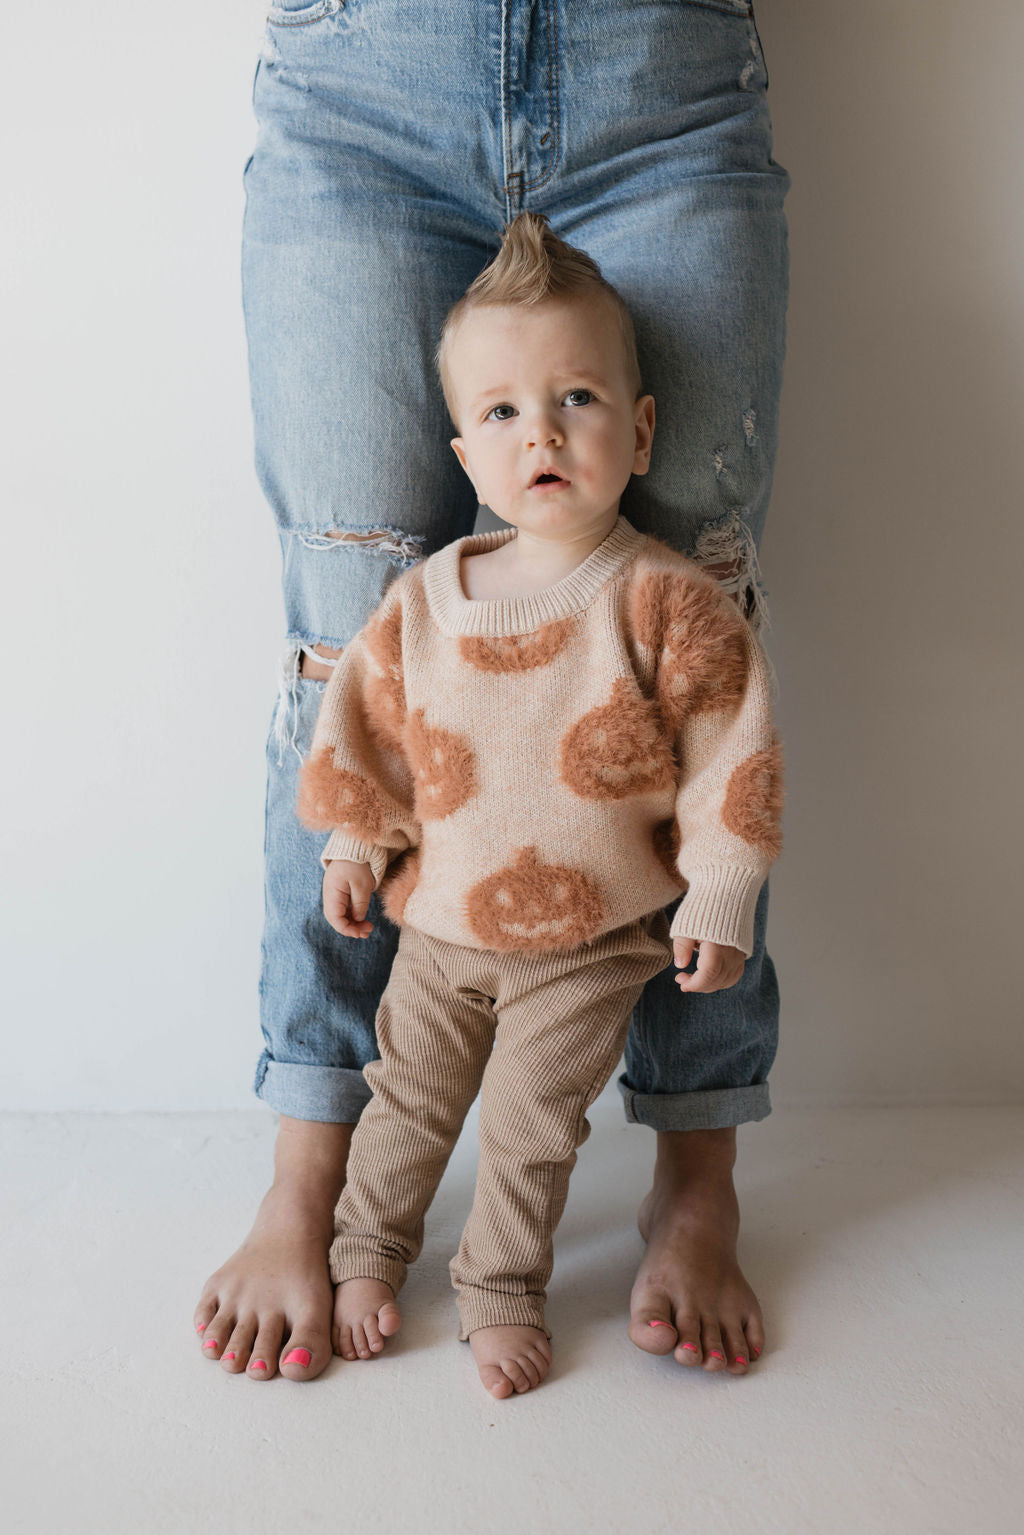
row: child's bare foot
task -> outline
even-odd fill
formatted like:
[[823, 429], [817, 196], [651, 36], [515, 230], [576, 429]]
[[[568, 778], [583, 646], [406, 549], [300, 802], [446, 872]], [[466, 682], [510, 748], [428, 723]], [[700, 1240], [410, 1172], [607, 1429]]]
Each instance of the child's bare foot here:
[[321, 1373], [332, 1356], [330, 1332], [333, 1294], [328, 1265], [328, 1251], [333, 1238], [334, 1208], [343, 1185], [351, 1125], [289, 1120], [282, 1115], [275, 1152], [275, 1179], [260, 1208], [250, 1233], [235, 1254], [207, 1280], [192, 1319], [204, 1357], [219, 1361], [226, 1373], [246, 1373], [252, 1380], [268, 1380], [278, 1372], [292, 1380], [309, 1380]]
[[367, 1359], [380, 1353], [387, 1338], [397, 1333], [401, 1326], [401, 1317], [392, 1289], [386, 1283], [366, 1277], [357, 1277], [340, 1282], [335, 1290], [334, 1320], [332, 1332], [335, 1350], [346, 1360]]
[[731, 1175], [735, 1157], [735, 1128], [714, 1131], [660, 1132], [654, 1186], [641, 1207], [638, 1224], [648, 1246], [633, 1289], [629, 1335], [638, 1347], [654, 1354], [673, 1353], [679, 1363], [742, 1375], [764, 1350], [765, 1337], [759, 1303], [738, 1266], [736, 1248], [739, 1224], [739, 1207]]
[[468, 1335], [483, 1386], [496, 1398], [505, 1398], [514, 1393], [523, 1393], [538, 1386], [546, 1377], [552, 1361], [550, 1343], [542, 1330], [529, 1326], [515, 1325], [478, 1328]]

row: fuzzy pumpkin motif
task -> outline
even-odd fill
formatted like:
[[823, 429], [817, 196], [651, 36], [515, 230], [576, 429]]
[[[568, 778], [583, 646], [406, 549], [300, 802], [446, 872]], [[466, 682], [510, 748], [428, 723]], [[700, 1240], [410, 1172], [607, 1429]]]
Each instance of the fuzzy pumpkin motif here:
[[414, 776], [415, 788], [415, 813], [419, 820], [442, 819], [466, 803], [478, 791], [475, 756], [471, 745], [465, 737], [440, 727], [426, 724], [424, 709], [419, 708], [410, 715], [404, 738], [405, 751]]
[[583, 941], [597, 931], [606, 911], [598, 886], [579, 870], [541, 862], [534, 847], [522, 847], [511, 864], [476, 884], [466, 895], [465, 914], [470, 929], [485, 946], [497, 951], [541, 951], [567, 947]]
[[680, 874], [677, 863], [681, 845], [680, 826], [674, 816], [655, 824], [652, 830], [652, 842], [655, 855], [671, 879], [683, 889], [688, 888], [688, 884]]
[[326, 745], [304, 762], [301, 772], [296, 812], [303, 824], [314, 830], [344, 829], [349, 835], [371, 843], [381, 836], [388, 821], [388, 803], [371, 781], [363, 776], [335, 766], [332, 748]]
[[368, 727], [390, 747], [401, 750], [406, 716], [406, 704], [402, 652], [402, 606], [397, 599], [390, 607], [386, 605], [371, 617], [362, 633], [368, 660], [367, 672], [363, 692]]
[[644, 569], [629, 591], [629, 622], [636, 637], [657, 655], [656, 694], [668, 721], [677, 730], [689, 715], [735, 709], [743, 698], [748, 672], [744, 620], [714, 581], [695, 567], [693, 573], [653, 568]]
[[567, 643], [573, 628], [573, 620], [569, 618], [550, 622], [532, 633], [500, 637], [461, 636], [459, 642], [459, 654], [464, 661], [479, 670], [492, 673], [524, 672], [551, 663]]
[[421, 847], [413, 847], [404, 852], [390, 864], [380, 884], [378, 893], [384, 915], [396, 926], [401, 927], [403, 922], [405, 907], [409, 897], [418, 882], [422, 860]]
[[781, 743], [775, 736], [769, 748], [753, 754], [742, 762], [733, 770], [727, 786], [722, 809], [722, 820], [727, 829], [748, 843], [759, 848], [770, 859], [778, 858], [782, 845], [781, 820], [784, 798]]
[[657, 706], [638, 695], [625, 677], [615, 678], [611, 700], [580, 717], [562, 739], [559, 749], [559, 770], [562, 782], [583, 798], [618, 800], [632, 795], [668, 788], [675, 783], [676, 763]]

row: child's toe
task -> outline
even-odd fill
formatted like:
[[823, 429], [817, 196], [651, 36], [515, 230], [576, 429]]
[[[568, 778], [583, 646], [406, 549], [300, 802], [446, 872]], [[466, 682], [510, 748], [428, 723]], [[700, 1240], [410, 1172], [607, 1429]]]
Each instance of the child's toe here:
[[395, 1335], [400, 1329], [402, 1321], [401, 1315], [397, 1305], [393, 1302], [385, 1302], [380, 1308], [378, 1314], [378, 1322], [379, 1330], [383, 1337], [390, 1337]]
[[496, 1398], [503, 1399], [513, 1394], [515, 1387], [499, 1365], [482, 1365], [479, 1372], [481, 1380], [486, 1389]]

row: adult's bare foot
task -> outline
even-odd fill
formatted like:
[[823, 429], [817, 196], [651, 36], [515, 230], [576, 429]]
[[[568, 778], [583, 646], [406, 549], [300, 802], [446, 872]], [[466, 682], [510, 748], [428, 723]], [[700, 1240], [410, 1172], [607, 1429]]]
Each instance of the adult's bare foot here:
[[250, 1233], [235, 1254], [207, 1280], [192, 1319], [204, 1354], [230, 1373], [247, 1373], [250, 1379], [267, 1380], [277, 1372], [292, 1380], [308, 1380], [321, 1373], [331, 1358], [332, 1287], [326, 1258], [333, 1236], [334, 1209], [344, 1183], [348, 1148], [353, 1126], [288, 1119], [282, 1115], [275, 1150], [275, 1180], [263, 1200]]
[[734, 1127], [716, 1131], [659, 1132], [654, 1184], [639, 1211], [638, 1226], [648, 1246], [632, 1292], [629, 1336], [638, 1347], [655, 1355], [673, 1352], [678, 1362], [712, 1371], [746, 1374], [749, 1363], [763, 1352], [765, 1342], [762, 1315], [755, 1295], [739, 1268], [736, 1248], [739, 1225], [739, 1207], [732, 1176], [736, 1150]]

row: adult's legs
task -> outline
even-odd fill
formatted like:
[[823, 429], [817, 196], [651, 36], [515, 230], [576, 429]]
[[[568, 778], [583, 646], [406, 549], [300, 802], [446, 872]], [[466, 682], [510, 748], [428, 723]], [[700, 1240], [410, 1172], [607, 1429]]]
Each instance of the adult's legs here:
[[[743, 0], [666, 4], [608, 8], [600, 29], [585, 26], [581, 7], [556, 8], [561, 26], [548, 46], [558, 90], [556, 165], [548, 166], [526, 151], [521, 204], [547, 214], [561, 236], [591, 252], [631, 306], [645, 386], [656, 398], [657, 422], [651, 472], [629, 484], [621, 508], [637, 527], [675, 546], [712, 570], [760, 631], [769, 617], [756, 563], [775, 462], [788, 290], [788, 245], [783, 206], [789, 174], [773, 160], [765, 62], [751, 7]], [[634, 1290], [631, 1336], [642, 1348], [739, 1374], [764, 1343], [760, 1307], [736, 1260], [739, 1210], [732, 1178], [738, 1124], [770, 1113], [767, 1079], [777, 1046], [780, 991], [765, 941], [768, 883], [757, 904], [754, 951], [737, 985], [725, 991], [680, 994], [670, 968], [649, 982], [635, 1011], [621, 1084], [628, 1118], [659, 1132], [655, 1182], [639, 1217], [649, 1247]]]
[[[399, 936], [371, 900], [372, 935], [362, 943], [340, 938], [321, 917], [321, 838], [307, 832], [295, 818], [296, 776], [310, 741], [324, 682], [304, 668], [305, 652], [336, 653], [361, 627], [398, 571], [474, 528], [476, 496], [447, 444], [451, 431], [432, 369], [432, 353], [444, 312], [497, 249], [503, 200], [484, 170], [488, 147], [437, 157], [437, 147], [462, 124], [476, 137], [480, 106], [452, 99], [460, 87], [448, 64], [455, 28], [474, 29], [475, 10], [462, 2], [428, 11], [382, 0], [344, 8], [335, 0], [312, 4], [272, 5], [252, 91], [259, 138], [244, 174], [246, 200], [242, 247], [243, 298], [249, 353], [257, 476], [275, 517], [281, 545], [287, 645], [268, 743], [265, 867], [266, 910], [260, 990], [263, 1048], [254, 1091], [281, 1116], [273, 1182], [246, 1242], [204, 1285], [194, 1318], [207, 1356], [261, 1380], [280, 1372], [299, 1380], [317, 1375], [330, 1359], [331, 1289], [326, 1260], [352, 1127], [370, 1096], [361, 1068], [377, 1056], [374, 1021]], [[482, 207], [459, 195], [470, 184], [486, 187]]]

